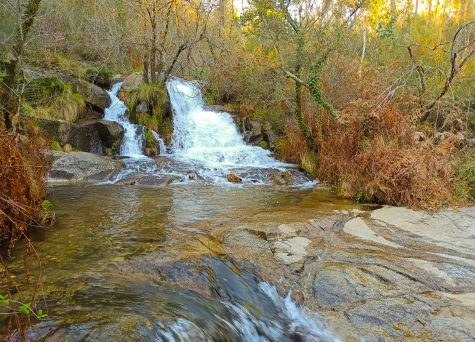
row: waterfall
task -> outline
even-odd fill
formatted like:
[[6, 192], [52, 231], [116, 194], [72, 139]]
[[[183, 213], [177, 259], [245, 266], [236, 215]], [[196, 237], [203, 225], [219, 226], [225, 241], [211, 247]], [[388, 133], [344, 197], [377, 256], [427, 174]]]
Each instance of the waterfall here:
[[153, 130], [151, 130], [151, 131], [153, 135], [157, 141], [157, 142], [159, 149], [159, 155], [165, 155], [167, 154], [167, 150], [166, 145], [164, 141], [160, 136], [158, 133]]
[[200, 90], [194, 83], [176, 78], [168, 79], [167, 87], [173, 111], [174, 119], [173, 118], [174, 127], [171, 150], [176, 157], [190, 161], [197, 161], [209, 168], [258, 167], [282, 167], [286, 165], [270, 157], [270, 152], [259, 147], [246, 145], [229, 113], [206, 110]]
[[136, 157], [143, 156], [143, 152], [142, 147], [144, 142], [143, 127], [139, 125], [135, 125], [130, 122], [126, 114], [127, 112], [127, 106], [116, 96], [123, 84], [120, 82], [113, 85], [112, 89], [108, 93], [111, 100], [111, 105], [106, 109], [104, 118], [105, 120], [114, 121], [120, 124], [124, 129], [124, 136], [120, 148], [120, 155]]

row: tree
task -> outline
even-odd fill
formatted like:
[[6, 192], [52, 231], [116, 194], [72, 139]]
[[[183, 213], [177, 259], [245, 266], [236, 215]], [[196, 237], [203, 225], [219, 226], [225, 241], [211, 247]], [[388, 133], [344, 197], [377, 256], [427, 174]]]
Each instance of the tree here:
[[19, 16], [19, 22], [14, 31], [11, 46], [6, 55], [0, 62], [1, 82], [2, 102], [0, 102], [5, 129], [10, 130], [13, 128], [12, 117], [17, 114], [18, 107], [16, 104], [21, 96], [19, 77], [19, 72], [18, 70], [21, 65], [26, 39], [33, 25], [35, 17], [41, 4], [41, 0], [29, 0], [26, 4], [19, 0], [17, 3], [17, 12]]
[[185, 51], [189, 51], [197, 44], [206, 38], [208, 20], [211, 12], [215, 6], [213, 2], [209, 3], [202, 0], [198, 1], [188, 0], [184, 1], [170, 0], [135, 0], [139, 7], [140, 20], [143, 30], [143, 64], [144, 68], [143, 72], [146, 83], [163, 83], [174, 70], [180, 58]]

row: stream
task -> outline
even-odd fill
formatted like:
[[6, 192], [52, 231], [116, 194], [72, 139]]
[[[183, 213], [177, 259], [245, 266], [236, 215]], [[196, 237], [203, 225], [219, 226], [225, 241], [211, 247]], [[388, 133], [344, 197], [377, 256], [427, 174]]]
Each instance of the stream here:
[[[316, 314], [294, 302], [290, 292], [280, 291], [257, 271], [249, 256], [241, 255], [241, 250], [224, 241], [224, 235], [240, 232], [246, 227], [261, 227], [293, 222], [295, 217], [311, 219], [319, 210], [326, 212], [353, 204], [333, 198], [328, 192], [312, 188], [317, 184], [295, 167], [275, 160], [268, 150], [245, 144], [229, 114], [206, 110], [199, 88], [193, 83], [172, 77], [167, 84], [174, 115], [174, 130], [171, 146], [160, 148], [168, 163], [160, 163], [143, 155], [143, 127], [129, 123], [125, 105], [117, 96], [121, 83], [115, 84], [109, 94], [112, 104], [105, 110], [105, 119], [118, 122], [125, 128], [120, 151], [125, 167], [115, 178], [102, 184], [85, 186], [73, 185], [51, 187], [47, 197], [53, 202], [57, 220], [52, 229], [32, 234], [38, 253], [44, 257], [42, 297], [48, 309], [49, 319], [34, 326], [28, 334], [31, 340], [110, 341], [339, 341]], [[119, 185], [131, 177], [161, 177], [169, 175], [178, 179], [171, 186], [159, 188]], [[275, 186], [275, 177], [292, 178], [292, 186]], [[26, 276], [19, 259], [12, 266], [19, 279]], [[240, 178], [240, 184], [230, 183], [226, 177], [231, 173]]]
[[[40, 271], [42, 281], [37, 293], [36, 309], [44, 308], [49, 316], [43, 321], [33, 320], [27, 336], [30, 341], [247, 341], [292, 342], [323, 341], [398, 341], [410, 339], [416, 341], [472, 341], [475, 334], [475, 243], [475, 208], [449, 209], [431, 214], [402, 208], [361, 205], [338, 198], [295, 167], [275, 160], [269, 151], [245, 144], [230, 114], [207, 110], [198, 87], [192, 82], [172, 77], [167, 84], [174, 116], [174, 130], [171, 146], [164, 146], [159, 135], [154, 133], [161, 145], [161, 156], [147, 157], [142, 154], [144, 128], [129, 122], [124, 104], [116, 96], [122, 84], [116, 84], [109, 93], [112, 105], [105, 111], [105, 118], [120, 123], [125, 131], [118, 160], [106, 159], [121, 167], [106, 180], [80, 184], [50, 185], [47, 198], [53, 203], [56, 220], [52, 227], [31, 231], [31, 237], [42, 260], [42, 268], [24, 268], [25, 241], [18, 241], [9, 263], [10, 270], [21, 284], [31, 284], [20, 289], [16, 299], [20, 301], [29, 299]], [[6, 316], [0, 316], [0, 335], [7, 332]], [[38, 261], [34, 258], [27, 258], [29, 266]], [[229, 174], [240, 181], [236, 183], [229, 181]]]
[[[265, 186], [238, 188], [226, 188], [216, 185], [178, 185], [165, 188], [110, 186], [60, 186], [51, 188], [48, 195], [55, 205], [57, 222], [51, 229], [36, 232], [33, 237], [39, 254], [45, 257], [42, 296], [48, 308], [49, 320], [35, 325], [30, 334], [31, 340], [74, 341], [339, 341], [317, 315], [295, 303], [286, 292], [279, 293], [272, 283], [273, 279], [263, 279], [243, 251], [232, 245], [225, 236], [231, 237], [246, 227], [262, 227], [312, 217], [330, 212], [336, 208], [352, 208], [352, 203], [335, 199], [324, 190], [285, 190], [279, 187]], [[18, 264], [17, 278], [24, 277], [20, 258], [12, 265]]]

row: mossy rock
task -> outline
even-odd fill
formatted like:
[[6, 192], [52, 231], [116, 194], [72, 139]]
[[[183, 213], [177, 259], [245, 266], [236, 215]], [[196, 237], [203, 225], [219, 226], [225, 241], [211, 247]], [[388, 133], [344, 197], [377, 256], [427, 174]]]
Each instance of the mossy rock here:
[[52, 104], [56, 99], [64, 94], [68, 89], [67, 85], [63, 81], [56, 77], [43, 77], [39, 78], [36, 78], [27, 83], [25, 87], [24, 95], [25, 99], [30, 105], [35, 106], [42, 106]]

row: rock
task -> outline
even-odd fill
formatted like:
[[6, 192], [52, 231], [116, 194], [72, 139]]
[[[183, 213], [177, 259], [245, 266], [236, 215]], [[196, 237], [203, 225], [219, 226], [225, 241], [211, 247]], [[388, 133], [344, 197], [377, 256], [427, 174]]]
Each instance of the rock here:
[[414, 142], [418, 143], [422, 142], [426, 140], [426, 137], [424, 133], [422, 132], [415, 132], [413, 138]]
[[103, 120], [98, 120], [94, 126], [98, 133], [102, 143], [103, 147], [108, 148], [119, 147], [121, 143], [124, 136], [124, 129], [119, 123], [111, 121]]
[[274, 151], [276, 147], [277, 137], [277, 136], [273, 130], [271, 125], [269, 122], [265, 122], [263, 126], [263, 138], [267, 143], [271, 151]]
[[228, 174], [226, 177], [229, 182], [236, 183], [241, 183], [242, 181], [242, 179], [236, 175], [234, 174]]
[[251, 129], [246, 132], [245, 133], [245, 139], [246, 143], [252, 144], [256, 144], [260, 142], [263, 138], [262, 127], [260, 123], [248, 120], [250, 124], [251, 128]]
[[55, 159], [52, 165], [49, 175], [49, 183], [56, 183], [81, 182], [88, 182], [105, 181], [110, 179], [122, 170], [123, 166], [121, 162], [112, 159], [108, 157], [99, 156], [94, 154], [83, 152], [71, 152], [69, 153], [53, 151], [52, 153]]
[[44, 119], [40, 118], [34, 118], [33, 120], [40, 129], [43, 135], [47, 137], [52, 140], [53, 139], [57, 141], [62, 145], [69, 144], [68, 139], [71, 128], [74, 124], [70, 122], [63, 120]]
[[124, 80], [124, 76], [120, 74], [115, 74], [117, 75], [113, 75], [110, 80], [110, 88], [112, 88], [112, 84], [113, 85], [119, 82], [123, 82]]
[[253, 234], [258, 236], [263, 239], [268, 240], [280, 238], [289, 238], [297, 236], [301, 232], [300, 227], [293, 225], [287, 224], [283, 224], [276, 227], [275, 226], [267, 227], [252, 227], [246, 228], [247, 231]]
[[146, 156], [156, 156], [158, 154], [157, 149], [157, 147], [153, 148], [155, 147], [145, 147], [145, 148], [144, 152]]
[[125, 78], [122, 85], [122, 89], [126, 91], [132, 91], [137, 90], [144, 84], [143, 75], [142, 73], [135, 73], [130, 75]]
[[65, 144], [63, 147], [63, 151], [68, 153], [73, 151], [73, 147], [68, 143], [69, 144]]
[[159, 186], [167, 186], [181, 179], [180, 177], [176, 176], [153, 176], [146, 174], [135, 173], [137, 174], [132, 174], [114, 184], [121, 185], [138, 185]]
[[475, 254], [475, 208], [466, 209], [463, 211], [443, 210], [431, 215], [421, 212], [399, 207], [390, 207], [388, 206], [371, 212], [371, 218], [388, 224], [402, 230], [416, 234], [436, 245], [463, 253]]
[[365, 214], [366, 212], [362, 210], [358, 209], [354, 208], [356, 209], [353, 209], [349, 212], [354, 216], [359, 216]]
[[230, 114], [234, 119], [238, 121], [239, 119], [239, 111], [233, 106], [229, 104], [224, 104], [226, 105], [207, 105], [205, 108], [208, 110], [216, 112], [224, 112]]
[[451, 123], [452, 130], [454, 133], [458, 133], [463, 131], [464, 129], [464, 124], [462, 120], [458, 118], [455, 118]]
[[379, 235], [368, 226], [363, 219], [358, 217], [350, 220], [346, 222], [343, 229], [345, 233], [350, 234], [363, 240], [385, 245], [391, 247], [400, 248], [401, 246], [390, 241]]
[[51, 139], [58, 141], [62, 145], [69, 145], [73, 148], [86, 152], [98, 154], [104, 154], [108, 148], [115, 148], [120, 146], [124, 133], [123, 127], [119, 124], [115, 122], [104, 120], [92, 121], [88, 121], [78, 124], [71, 123], [63, 120], [36, 119], [35, 121], [40, 128], [44, 135]]
[[80, 119], [92, 119], [90, 118], [98, 119], [102, 118], [104, 113], [105, 109], [110, 106], [110, 98], [107, 92], [103, 89], [98, 86], [91, 83], [68, 76], [64, 75], [58, 75], [58, 77], [64, 81], [72, 85], [72, 90], [73, 92], [81, 94], [84, 99], [86, 103], [86, 107], [82, 114], [80, 115]]
[[464, 144], [467, 147], [471, 148], [475, 148], [475, 138], [471, 138], [473, 139], [465, 139]]
[[136, 106], [136, 110], [135, 108], [136, 113], [149, 113], [149, 107], [147, 103], [145, 102], [141, 102]]
[[77, 125], [72, 125], [67, 139], [68, 143], [81, 151], [93, 153], [98, 154], [103, 154], [102, 143], [98, 132], [95, 128], [95, 122], [86, 123]]
[[294, 237], [289, 239], [277, 241], [272, 244], [272, 250], [276, 259], [286, 265], [291, 265], [295, 266], [295, 269], [298, 270], [302, 267], [304, 261], [307, 254], [307, 247], [312, 241], [304, 237]]
[[432, 141], [434, 145], [439, 145], [443, 143], [448, 143], [458, 147], [462, 147], [466, 142], [464, 137], [462, 133], [457, 133], [455, 134], [451, 132], [436, 132], [432, 140]]
[[71, 126], [67, 141], [73, 146], [84, 152], [89, 152], [97, 154], [103, 154], [106, 148], [112, 148], [120, 146], [124, 133], [123, 127], [119, 124], [115, 122], [103, 120], [93, 121]]
[[279, 185], [290, 185], [294, 184], [294, 179], [292, 175], [289, 171], [280, 171], [276, 169], [271, 169], [267, 174], [267, 176], [274, 184]]

